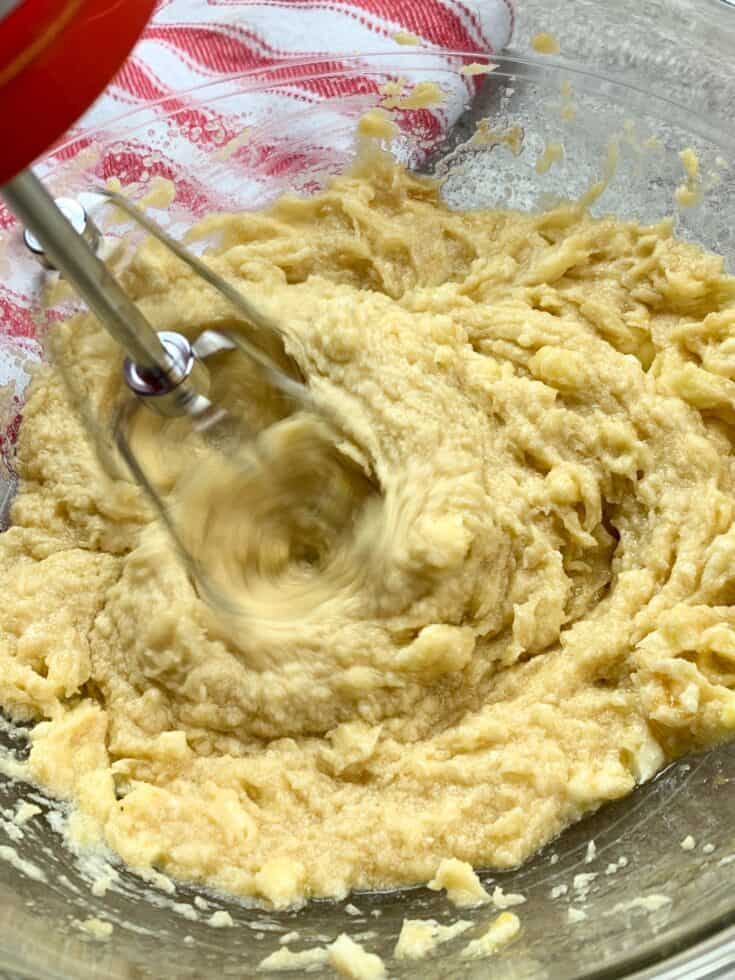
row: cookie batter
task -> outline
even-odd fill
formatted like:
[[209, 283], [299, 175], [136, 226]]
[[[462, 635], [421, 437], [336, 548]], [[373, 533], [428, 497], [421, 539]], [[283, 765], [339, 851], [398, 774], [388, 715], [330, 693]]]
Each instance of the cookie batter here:
[[[344, 445], [362, 478], [345, 477], [314, 417], [289, 417], [260, 398], [245, 364], [223, 363], [217, 379], [264, 430], [272, 467], [247, 477], [150, 418], [135, 439], [213, 574], [228, 576], [246, 615], [229, 617], [200, 599], [134, 483], [105, 474], [53, 369], [40, 371], [28, 399], [17, 451], [21, 485], [8, 531], [0, 537], [0, 702], [16, 717], [35, 720], [29, 769], [41, 786], [75, 803], [73, 833], [84, 843], [106, 842], [132, 867], [157, 869], [281, 906], [364, 887], [427, 882], [444, 858], [504, 869], [518, 864], [580, 816], [629, 792], [677, 755], [728, 736], [735, 724], [735, 471], [733, 467], [735, 287], [720, 258], [674, 238], [668, 221], [651, 227], [591, 216], [574, 203], [546, 213], [452, 212], [441, 204], [438, 187], [376, 154], [309, 201], [286, 197], [265, 213], [210, 218], [197, 232], [219, 237], [209, 261], [287, 327], [289, 348], [320, 405], [342, 421]], [[147, 244], [126, 273], [126, 286], [156, 327], [196, 334], [206, 325], [232, 325], [232, 311], [158, 246]], [[120, 393], [120, 353], [90, 315], [60, 325], [57, 338], [78, 367], [76, 380], [105, 418]]]

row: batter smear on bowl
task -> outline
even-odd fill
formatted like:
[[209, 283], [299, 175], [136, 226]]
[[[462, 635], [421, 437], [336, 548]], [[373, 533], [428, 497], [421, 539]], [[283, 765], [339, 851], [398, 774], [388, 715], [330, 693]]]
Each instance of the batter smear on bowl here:
[[[735, 495], [732, 337], [735, 331], [735, 280], [723, 274], [723, 259], [674, 238], [668, 221], [649, 227], [591, 215], [573, 203], [542, 214], [448, 210], [432, 180], [412, 176], [378, 151], [311, 199], [284, 198], [265, 213], [210, 217], [198, 231], [220, 237], [208, 261], [288, 328], [288, 347], [320, 407], [342, 420], [345, 442], [365, 482], [341, 484], [340, 507], [316, 512], [307, 505], [339, 482], [315, 416], [277, 416], [254, 402], [247, 377], [223, 364], [220, 382], [238, 392], [269, 448], [269, 470], [220, 472], [202, 445], [164, 452], [152, 418], [135, 436], [203, 560], [231, 572], [244, 613], [230, 618], [201, 599], [134, 483], [104, 473], [54, 368], [43, 368], [33, 382], [17, 447], [20, 482], [9, 530], [0, 537], [0, 701], [14, 717], [33, 720], [29, 775], [53, 794], [75, 802], [71, 833], [85, 845], [106, 844], [134, 868], [150, 867], [283, 907], [310, 897], [431, 880], [445, 858], [498, 869], [516, 866], [583, 814], [626, 794], [682, 752], [722, 740], [735, 728]], [[151, 244], [140, 247], [124, 283], [156, 328], [198, 333], [204, 324], [231, 324], [232, 312], [172, 257]], [[121, 386], [118, 349], [90, 315], [57, 326], [56, 342], [72, 353], [93, 404], [109, 412]]]

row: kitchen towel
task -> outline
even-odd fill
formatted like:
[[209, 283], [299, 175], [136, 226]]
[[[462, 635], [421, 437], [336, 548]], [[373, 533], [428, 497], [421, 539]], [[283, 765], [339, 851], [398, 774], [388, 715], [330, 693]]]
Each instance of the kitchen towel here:
[[[204, 83], [294, 60], [328, 58], [338, 71], [340, 58], [361, 52], [392, 54], [408, 41], [429, 48], [490, 54], [506, 47], [512, 33], [514, 14], [511, 0], [316, 0], [161, 0], [147, 28], [126, 64], [105, 93], [81, 121], [81, 127], [98, 126], [124, 111]], [[292, 98], [314, 100], [327, 94], [328, 82], [315, 81], [308, 85], [295, 85]]]

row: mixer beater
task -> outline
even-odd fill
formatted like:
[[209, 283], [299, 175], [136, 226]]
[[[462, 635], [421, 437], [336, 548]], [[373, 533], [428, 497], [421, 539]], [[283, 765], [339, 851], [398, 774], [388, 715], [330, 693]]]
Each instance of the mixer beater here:
[[[54, 200], [29, 167], [30, 162], [62, 135], [101, 92], [125, 60], [156, 4], [153, 0], [0, 0], [0, 194], [25, 227], [26, 246], [48, 267], [56, 269], [69, 282], [124, 351], [123, 378], [128, 393], [114, 416], [112, 445], [83, 398], [75, 397], [75, 365], [66, 365], [62, 350], [55, 363], [93, 440], [103, 467], [120, 477], [119, 461], [121, 457], [163, 522], [199, 591], [221, 606], [238, 611], [222, 582], [218, 588], [188, 545], [185, 530], [133, 446], [132, 430], [146, 407], [162, 418], [184, 420], [190, 431], [243, 472], [259, 475], [251, 484], [271, 493], [270, 507], [280, 501], [266, 477], [289, 471], [283, 460], [274, 458], [279, 438], [260, 439], [238, 412], [229, 412], [213, 385], [210, 368], [224, 356], [245, 358], [249, 374], [257, 373], [260, 389], [275, 397], [281, 417], [305, 412], [316, 425], [292, 429], [292, 484], [303, 499], [290, 501], [294, 513], [300, 509], [301, 527], [340, 526], [353, 513], [352, 498], [363, 499], [374, 488], [360, 465], [352, 457], [339, 422], [318, 410], [293, 358], [287, 354], [281, 327], [202, 261], [169, 236], [122, 195], [100, 189], [100, 197], [119, 208], [168, 249], [231, 305], [239, 329], [205, 330], [191, 341], [181, 332], [156, 331], [96, 253], [99, 233], [77, 200]], [[309, 471], [305, 455], [318, 445], [330, 481]], [[296, 474], [312, 488], [312, 498], [305, 502]]]
[[[71, 283], [125, 353], [123, 376], [129, 394], [116, 409], [112, 424], [113, 444], [160, 519], [201, 595], [227, 612], [236, 614], [241, 610], [223, 582], [216, 582], [188, 545], [185, 532], [134, 447], [132, 434], [139, 413], [150, 410], [167, 419], [184, 418], [194, 433], [241, 468], [268, 466], [267, 450], [240, 416], [234, 416], [211, 392], [210, 363], [222, 354], [245, 357], [263, 384], [283, 401], [286, 412], [316, 415], [332, 457], [332, 476], [337, 445], [343, 440], [338, 421], [327, 417], [315, 404], [294, 360], [286, 352], [283, 331], [261, 310], [199, 258], [176, 241], [123, 195], [103, 188], [96, 191], [104, 200], [120, 209], [226, 300], [244, 329], [205, 329], [191, 342], [183, 333], [155, 330], [95, 252], [99, 236], [96, 227], [76, 201], [56, 202], [31, 170], [26, 170], [3, 187], [3, 194], [14, 213], [26, 224], [25, 242], [46, 267], [56, 269]], [[361, 483], [361, 496], [370, 481], [350, 456], [337, 453], [348, 483]], [[99, 434], [99, 426], [82, 404], [79, 409], [94, 437]], [[110, 456], [94, 438], [103, 466], [110, 467]], [[71, 371], [58, 364], [68, 387], [72, 387]], [[323, 508], [334, 507], [326, 487]]]

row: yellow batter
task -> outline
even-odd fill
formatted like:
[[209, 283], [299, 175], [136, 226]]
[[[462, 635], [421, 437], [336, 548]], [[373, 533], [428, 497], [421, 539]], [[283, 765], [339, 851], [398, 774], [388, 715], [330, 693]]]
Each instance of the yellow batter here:
[[[264, 435], [273, 469], [249, 477], [147, 422], [136, 432], [136, 446], [178, 501], [176, 510], [213, 574], [230, 574], [246, 615], [228, 618], [199, 598], [135, 485], [105, 477], [53, 370], [44, 370], [32, 385], [19, 444], [20, 487], [11, 528], [0, 540], [0, 701], [17, 716], [36, 719], [30, 769], [42, 786], [77, 803], [73, 832], [87, 842], [104, 841], [134, 867], [150, 866], [283, 906], [303, 898], [429, 880], [445, 857], [497, 868], [515, 866], [582, 814], [629, 792], [678, 753], [722, 739], [735, 725], [735, 456], [735, 280], [724, 275], [722, 259], [673, 238], [669, 222], [650, 227], [591, 217], [574, 204], [543, 214], [448, 211], [433, 183], [408, 176], [384, 157], [377, 157], [310, 200], [284, 199], [266, 214], [211, 218], [201, 232], [219, 232], [221, 248], [209, 261], [287, 327], [290, 349], [319, 404], [343, 421], [344, 445], [365, 474], [345, 476], [312, 417], [281, 418], [269, 405], [252, 417], [277, 424]], [[205, 325], [232, 325], [232, 312], [173, 258], [149, 244], [127, 272], [126, 285], [156, 326], [195, 334]], [[108, 416], [119, 392], [120, 353], [89, 315], [58, 328], [90, 398]], [[228, 363], [219, 377], [248, 406], [254, 390], [245, 366]]]

